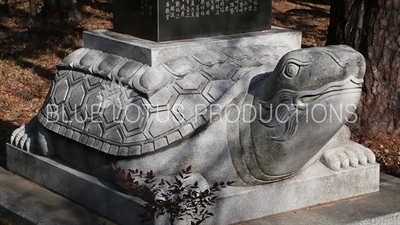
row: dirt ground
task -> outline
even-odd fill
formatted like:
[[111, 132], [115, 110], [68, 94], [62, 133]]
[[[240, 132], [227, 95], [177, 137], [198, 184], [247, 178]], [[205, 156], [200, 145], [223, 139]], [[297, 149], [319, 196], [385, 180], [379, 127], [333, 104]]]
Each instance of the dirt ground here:
[[[110, 5], [100, 0], [93, 0], [82, 6], [81, 10], [84, 17], [79, 23], [74, 23], [60, 20], [58, 16], [51, 17], [46, 21], [42, 19], [30, 19], [28, 0], [11, 0], [7, 8], [3, 0], [0, 0], [0, 155], [5, 155], [5, 145], [14, 129], [27, 122], [36, 115], [46, 96], [56, 69], [56, 65], [69, 53], [83, 45], [82, 36], [82, 30], [107, 29], [112, 27]], [[324, 46], [329, 17], [329, 0], [273, 0], [273, 12], [272, 17], [273, 25], [299, 30], [303, 32], [303, 47]], [[379, 135], [358, 141], [374, 150], [383, 169], [392, 174], [400, 175], [400, 139], [396, 139], [383, 135]], [[39, 11], [42, 5], [38, 5]]]

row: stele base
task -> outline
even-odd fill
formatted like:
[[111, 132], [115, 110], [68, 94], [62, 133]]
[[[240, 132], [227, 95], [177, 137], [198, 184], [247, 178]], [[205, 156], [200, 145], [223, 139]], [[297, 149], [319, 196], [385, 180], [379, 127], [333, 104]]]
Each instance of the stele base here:
[[[379, 164], [362, 166], [336, 172], [329, 169], [319, 162], [318, 162], [298, 175], [285, 181], [264, 185], [249, 187], [228, 187], [219, 192], [219, 197], [212, 210], [215, 216], [206, 220], [204, 224], [230, 224], [254, 219], [312, 206], [340, 200], [379, 191]], [[141, 207], [145, 202], [140, 199], [118, 192], [115, 185], [76, 170], [56, 158], [53, 159], [32, 154], [7, 144], [7, 163], [8, 169], [82, 205], [120, 224], [141, 224], [138, 215], [143, 212]], [[149, 224], [163, 225], [164, 221], [160, 218]]]
[[[379, 188], [379, 165], [369, 165], [337, 171], [330, 170], [319, 162], [318, 162], [298, 175], [285, 181], [264, 185], [245, 187], [229, 187], [220, 192], [217, 202], [213, 207], [214, 216], [206, 220], [204, 224], [230, 224], [290, 211], [315, 205], [327, 203], [370, 193], [377, 192]], [[138, 216], [142, 211], [142, 205], [146, 203], [140, 199], [118, 192], [115, 185], [76, 170], [57, 158], [47, 158], [29, 153], [7, 144], [7, 163], [8, 169], [82, 205], [120, 224], [141, 224]], [[115, 33], [107, 30], [84, 31], [84, 47], [100, 50], [132, 59], [155, 66], [177, 57], [190, 55], [194, 51], [201, 51], [202, 49], [222, 47], [236, 45], [241, 46], [262, 44], [283, 45], [291, 49], [299, 49], [301, 45], [301, 32], [274, 27], [268, 31], [236, 35], [158, 43]], [[158, 218], [153, 222], [147, 224], [165, 224], [165, 218]]]

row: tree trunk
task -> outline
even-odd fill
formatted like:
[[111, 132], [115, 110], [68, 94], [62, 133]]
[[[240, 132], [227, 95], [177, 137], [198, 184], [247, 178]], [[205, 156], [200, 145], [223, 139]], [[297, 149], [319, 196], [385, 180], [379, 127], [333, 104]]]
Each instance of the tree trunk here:
[[358, 121], [350, 126], [355, 134], [360, 136], [377, 134], [381, 133], [396, 136], [400, 136], [400, 27], [400, 0], [338, 0], [332, 2], [330, 24], [328, 30], [328, 36], [327, 45], [332, 44], [346, 44], [351, 46], [362, 53], [366, 57], [367, 67], [362, 98], [358, 107]]
[[48, 15], [52, 13], [58, 14], [61, 18], [62, 19], [66, 18], [69, 20], [74, 21], [78, 21], [82, 19], [82, 15], [79, 11], [76, 5], [76, 0], [44, 0], [44, 2], [43, 17], [47, 18]]
[[36, 15], [36, 0], [29, 0], [29, 5], [31, 17], [37, 16]]

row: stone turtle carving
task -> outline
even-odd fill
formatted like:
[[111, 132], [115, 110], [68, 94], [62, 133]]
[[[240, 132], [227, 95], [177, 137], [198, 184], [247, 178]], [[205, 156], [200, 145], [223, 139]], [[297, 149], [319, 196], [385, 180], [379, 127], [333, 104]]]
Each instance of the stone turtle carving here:
[[224, 180], [235, 180], [238, 185], [254, 185], [278, 181], [291, 177], [309, 166], [321, 157], [328, 167], [335, 169], [375, 162], [375, 157], [370, 150], [350, 141], [348, 132], [344, 124], [353, 114], [359, 99], [366, 65], [362, 55], [347, 46], [335, 46], [297, 50], [287, 53], [277, 62], [282, 52], [288, 52], [285, 47], [258, 46], [244, 48], [232, 47], [196, 53], [189, 57], [178, 58], [154, 67], [119, 56], [91, 49], [82, 48], [70, 54], [58, 66], [58, 70], [47, 98], [38, 115], [28, 124], [19, 128], [12, 134], [11, 143], [25, 150], [51, 157], [57, 156], [76, 167], [92, 175], [109, 179], [111, 174], [110, 164], [114, 163], [123, 168], [139, 168], [144, 171], [153, 170], [155, 174], [174, 175], [187, 165], [192, 165], [193, 170], [209, 182]]

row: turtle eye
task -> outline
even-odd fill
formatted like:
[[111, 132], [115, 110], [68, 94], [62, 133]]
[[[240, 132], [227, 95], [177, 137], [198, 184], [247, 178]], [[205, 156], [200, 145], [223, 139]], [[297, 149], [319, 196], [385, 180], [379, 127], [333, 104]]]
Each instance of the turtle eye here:
[[285, 68], [284, 73], [284, 74], [287, 78], [292, 79], [299, 73], [300, 66], [294, 63], [288, 63]]

